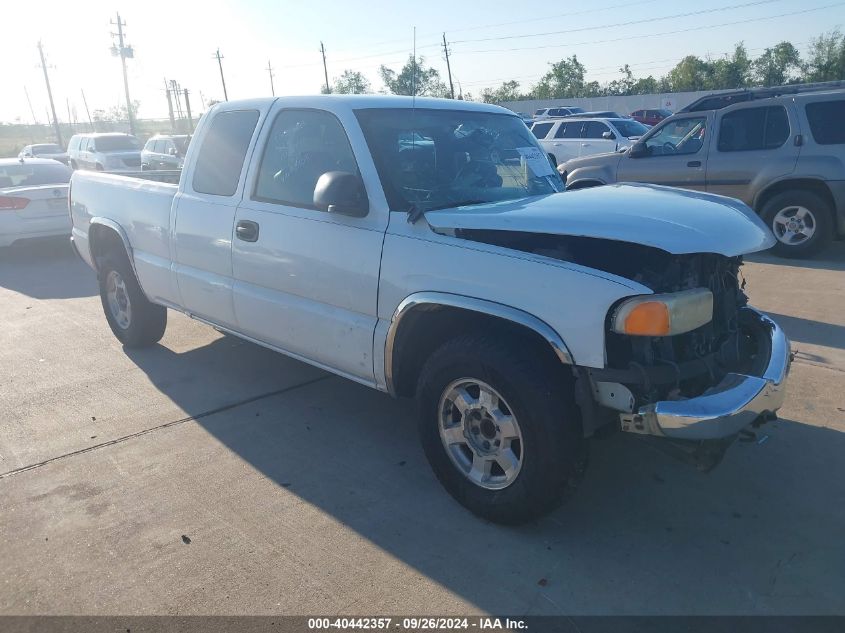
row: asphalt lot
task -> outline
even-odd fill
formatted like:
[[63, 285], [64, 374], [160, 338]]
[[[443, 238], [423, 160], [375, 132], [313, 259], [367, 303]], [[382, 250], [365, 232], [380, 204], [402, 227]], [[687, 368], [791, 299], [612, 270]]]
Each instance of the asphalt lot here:
[[173, 312], [162, 344], [143, 351], [124, 350], [105, 325], [92, 272], [62, 242], [0, 252], [0, 559], [2, 566], [1, 614], [467, 614], [485, 612], [528, 614], [845, 614], [845, 255], [845, 243], [838, 243], [821, 259], [805, 264], [756, 255], [744, 270], [752, 303], [774, 315], [791, 337], [797, 353], [782, 419], [761, 429], [755, 442], [736, 443], [718, 469], [705, 476], [621, 433], [593, 443], [592, 462], [585, 483], [569, 505], [536, 524], [509, 529], [479, 521], [451, 500], [435, 481], [418, 444], [410, 405], [230, 337]]

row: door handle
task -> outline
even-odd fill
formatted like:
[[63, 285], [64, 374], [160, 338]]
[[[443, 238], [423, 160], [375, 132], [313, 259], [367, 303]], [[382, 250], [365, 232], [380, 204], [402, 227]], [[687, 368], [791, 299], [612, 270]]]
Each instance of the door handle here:
[[588, 143], [582, 143], [581, 146], [584, 147], [588, 147], [591, 145]]
[[236, 237], [242, 241], [251, 242], [257, 242], [259, 235], [259, 225], [255, 222], [247, 220], [239, 220], [236, 225]]
[[696, 161], [698, 160], [694, 161], [689, 161], [687, 164], [688, 167], [701, 167], [701, 161]]

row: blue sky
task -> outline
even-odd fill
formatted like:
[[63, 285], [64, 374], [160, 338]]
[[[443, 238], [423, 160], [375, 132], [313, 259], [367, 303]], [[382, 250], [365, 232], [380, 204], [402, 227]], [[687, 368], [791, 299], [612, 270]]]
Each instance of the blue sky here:
[[689, 0], [596, 0], [592, 2], [531, 3], [496, 0], [461, 2], [443, 0], [351, 2], [347, 0], [296, 1], [240, 0], [113, 2], [98, 0], [75, 3], [64, 0], [42, 0], [36, 3], [15, 3], [3, 8], [4, 36], [0, 42], [4, 90], [0, 105], [0, 121], [32, 121], [23, 88], [27, 86], [37, 120], [44, 122], [47, 96], [38, 62], [37, 41], [43, 39], [60, 120], [67, 120], [67, 104], [84, 120], [81, 92], [84, 88], [90, 109], [111, 107], [123, 101], [119, 61], [108, 54], [111, 41], [109, 21], [120, 10], [137, 57], [129, 62], [131, 94], [141, 102], [141, 118], [167, 116], [163, 78], [176, 79], [192, 92], [196, 111], [203, 100], [223, 98], [218, 69], [212, 53], [220, 47], [230, 99], [270, 95], [267, 61], [272, 60], [277, 94], [309, 94], [318, 92], [323, 81], [319, 42], [325, 42], [330, 79], [348, 68], [364, 72], [376, 90], [383, 88], [376, 69], [383, 63], [399, 69], [413, 47], [413, 26], [417, 28], [417, 52], [446, 76], [440, 40], [443, 30], [451, 44], [453, 76], [465, 90], [477, 96], [482, 89], [516, 77], [526, 90], [547, 70], [548, 64], [575, 53], [586, 66], [589, 78], [604, 82], [618, 77], [617, 67], [628, 62], [637, 76], [662, 75], [686, 54], [721, 56], [742, 40], [753, 55], [786, 38], [804, 51], [812, 37], [845, 24], [845, 0], [718, 0], [706, 3]]

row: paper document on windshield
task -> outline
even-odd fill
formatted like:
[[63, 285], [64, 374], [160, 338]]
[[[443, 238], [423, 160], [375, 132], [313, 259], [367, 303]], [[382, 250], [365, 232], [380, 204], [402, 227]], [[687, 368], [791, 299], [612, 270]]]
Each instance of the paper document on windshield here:
[[516, 148], [520, 155], [522, 164], [531, 170], [532, 175], [540, 177], [554, 174], [553, 168], [548, 158], [540, 149], [532, 147], [520, 147]]

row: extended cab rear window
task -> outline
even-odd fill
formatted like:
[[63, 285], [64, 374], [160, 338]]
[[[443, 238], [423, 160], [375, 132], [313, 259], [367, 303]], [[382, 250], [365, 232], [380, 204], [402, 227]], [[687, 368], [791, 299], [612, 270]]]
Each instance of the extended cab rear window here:
[[259, 112], [255, 110], [221, 111], [214, 116], [200, 146], [192, 184], [195, 192], [221, 196], [232, 196], [236, 191], [248, 148], [259, 117]]
[[828, 101], [806, 104], [806, 114], [810, 125], [812, 136], [816, 143], [821, 145], [840, 144], [845, 144], [845, 100]]

